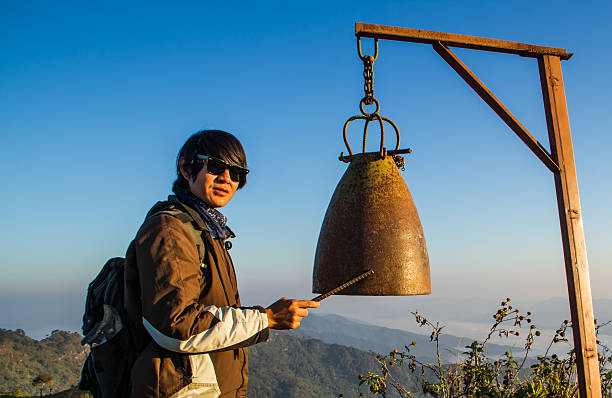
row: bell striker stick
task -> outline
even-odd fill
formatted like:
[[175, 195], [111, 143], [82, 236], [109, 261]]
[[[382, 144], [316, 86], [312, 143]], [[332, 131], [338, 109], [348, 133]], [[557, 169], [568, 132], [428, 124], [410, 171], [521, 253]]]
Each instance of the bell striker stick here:
[[339, 292], [340, 291], [356, 283], [361, 280], [366, 278], [374, 273], [373, 270], [369, 270], [356, 277], [337, 287], [327, 292], [312, 299], [311, 301], [319, 302], [328, 297]]

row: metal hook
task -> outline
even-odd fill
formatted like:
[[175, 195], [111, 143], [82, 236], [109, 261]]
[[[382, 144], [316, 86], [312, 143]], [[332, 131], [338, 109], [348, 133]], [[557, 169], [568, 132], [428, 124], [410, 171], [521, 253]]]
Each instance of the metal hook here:
[[[357, 36], [357, 44], [358, 54], [361, 60], [363, 61], [367, 56], [364, 57], [362, 53], [361, 44], [361, 37]], [[377, 59], [378, 55], [378, 39], [376, 38], [374, 39], [375, 49], [374, 56], [372, 56], [372, 62], [373, 62]]]

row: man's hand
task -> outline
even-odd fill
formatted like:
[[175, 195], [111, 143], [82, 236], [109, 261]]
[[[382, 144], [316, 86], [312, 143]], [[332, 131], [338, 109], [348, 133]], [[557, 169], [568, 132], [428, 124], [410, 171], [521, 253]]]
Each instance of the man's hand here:
[[307, 308], [318, 308], [321, 303], [308, 300], [302, 300], [288, 299], [284, 297], [275, 302], [266, 309], [268, 319], [269, 327], [273, 329], [293, 329], [299, 327], [302, 318], [307, 316], [308, 312]]

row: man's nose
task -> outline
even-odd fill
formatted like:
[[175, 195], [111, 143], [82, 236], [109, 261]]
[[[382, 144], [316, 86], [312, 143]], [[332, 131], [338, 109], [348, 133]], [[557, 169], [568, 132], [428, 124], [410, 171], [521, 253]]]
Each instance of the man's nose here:
[[225, 181], [231, 181], [230, 172], [229, 174], [229, 169], [225, 168], [227, 169], [222, 170], [224, 171], [218, 175], [218, 179], [219, 178]]

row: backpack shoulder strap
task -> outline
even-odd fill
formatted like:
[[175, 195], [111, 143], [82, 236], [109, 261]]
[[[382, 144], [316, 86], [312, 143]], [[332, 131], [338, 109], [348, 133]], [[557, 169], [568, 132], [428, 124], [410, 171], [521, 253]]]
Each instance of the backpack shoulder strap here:
[[170, 203], [167, 207], [158, 211], [150, 216], [165, 214], [176, 218], [182, 222], [194, 239], [198, 253], [200, 265], [203, 264], [205, 253], [205, 245], [202, 236], [203, 232], [200, 228], [196, 220], [192, 217], [190, 213], [174, 204]]

